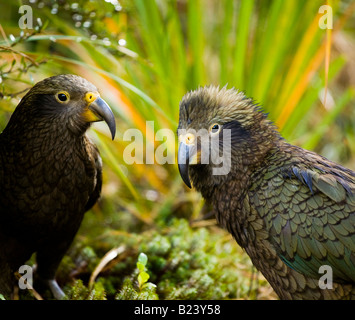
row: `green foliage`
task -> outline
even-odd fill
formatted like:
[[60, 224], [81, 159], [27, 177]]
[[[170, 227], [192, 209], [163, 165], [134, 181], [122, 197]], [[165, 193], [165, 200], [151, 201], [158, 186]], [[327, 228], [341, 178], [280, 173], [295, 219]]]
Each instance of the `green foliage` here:
[[[140, 253], [138, 257], [138, 261], [136, 265], [138, 270], [138, 274], [137, 278], [138, 284], [138, 290], [136, 290], [133, 282], [129, 276], [124, 280], [122, 288], [119, 293], [115, 297], [115, 299], [120, 300], [155, 300], [159, 299], [156, 293], [156, 286], [152, 283], [147, 281], [150, 277], [146, 270], [146, 266], [148, 258], [144, 253]], [[136, 274], [136, 272], [133, 273]]]
[[104, 288], [101, 282], [99, 282], [95, 283], [94, 288], [90, 290], [86, 287], [83, 284], [82, 280], [79, 279], [71, 286], [70, 291], [67, 295], [70, 300], [106, 300], [106, 296]]
[[153, 286], [147, 286], [141, 290], [136, 290], [132, 282], [129, 278], [126, 278], [123, 284], [123, 288], [120, 291], [116, 296], [115, 299], [120, 300], [155, 300], [159, 299], [155, 292], [155, 287]]
[[151, 285], [155, 287], [155, 285], [151, 283], [148, 283], [149, 275], [146, 271], [146, 265], [148, 260], [147, 256], [143, 253], [140, 253], [138, 258], [137, 267], [139, 271], [138, 277], [137, 278], [140, 291], [141, 291], [148, 286], [152, 286]]
[[[69, 299], [118, 299], [122, 300], [133, 299], [215, 299], [256, 298], [260, 292], [271, 290], [265, 280], [257, 280], [257, 288], [250, 288], [251, 263], [241, 252], [238, 247], [225, 232], [202, 228], [191, 228], [185, 219], [173, 219], [166, 227], [159, 232], [155, 230], [148, 230], [139, 234], [131, 233], [128, 238], [121, 232], [108, 232], [100, 237], [100, 241], [88, 237], [82, 240], [84, 248], [72, 248], [60, 268], [61, 275], [69, 264], [72, 271], [76, 269], [75, 278], [80, 278], [70, 285], [71, 279], [61, 279], [67, 283], [66, 290]], [[115, 258], [99, 276], [91, 291], [82, 279], [87, 279], [90, 274], [100, 262], [99, 257], [104, 248], [117, 245], [117, 243], [125, 243], [125, 251]], [[84, 257], [82, 251], [96, 252]], [[82, 263], [90, 261], [90, 256], [94, 259], [93, 263]]]

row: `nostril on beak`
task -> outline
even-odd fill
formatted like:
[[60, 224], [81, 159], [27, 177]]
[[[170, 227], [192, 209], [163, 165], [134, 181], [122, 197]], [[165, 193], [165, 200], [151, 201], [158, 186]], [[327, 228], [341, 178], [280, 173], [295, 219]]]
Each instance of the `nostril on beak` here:
[[185, 143], [188, 145], [193, 144], [195, 139], [194, 135], [190, 134], [187, 134], [185, 137]]
[[88, 92], [87, 94], [86, 92], [85, 99], [88, 103], [90, 103], [96, 100], [96, 99], [99, 95], [92, 92]]

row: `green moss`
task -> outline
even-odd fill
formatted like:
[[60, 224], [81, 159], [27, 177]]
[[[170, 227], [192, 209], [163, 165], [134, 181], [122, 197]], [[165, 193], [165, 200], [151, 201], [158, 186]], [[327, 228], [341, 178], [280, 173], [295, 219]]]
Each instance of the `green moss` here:
[[75, 281], [74, 285], [70, 288], [70, 290], [67, 294], [68, 298], [71, 300], [106, 300], [106, 294], [105, 289], [103, 284], [99, 281], [95, 283], [92, 289], [88, 289], [83, 283], [83, 281], [79, 279], [79, 280]]
[[157, 294], [156, 293], [156, 288], [154, 285], [150, 284], [146, 286], [141, 290], [138, 289], [138, 284], [134, 284], [136, 283], [131, 278], [127, 277], [124, 281], [122, 288], [116, 296], [115, 299], [120, 300], [157, 300], [159, 299]]
[[[162, 229], [151, 229], [139, 234], [131, 233], [127, 234], [111, 230], [100, 236], [100, 241], [87, 237], [79, 237], [76, 246], [64, 260], [64, 265], [71, 266], [75, 262], [86, 266], [77, 275], [78, 280], [68, 286], [68, 295], [70, 299], [145, 299], [231, 299], [247, 297], [249, 291], [251, 264], [249, 260], [240, 250], [233, 240], [223, 230], [202, 228], [191, 228], [188, 222], [184, 219], [172, 219], [169, 225]], [[88, 289], [88, 279], [104, 254], [118, 244], [126, 246], [124, 252], [111, 261], [107, 265], [98, 276], [92, 289]], [[140, 272], [148, 273], [150, 282], [145, 278], [143, 285], [138, 281]], [[269, 286], [266, 282], [258, 281], [258, 286]], [[138, 256], [142, 251], [147, 256], [143, 258]], [[243, 266], [241, 270], [238, 265]]]

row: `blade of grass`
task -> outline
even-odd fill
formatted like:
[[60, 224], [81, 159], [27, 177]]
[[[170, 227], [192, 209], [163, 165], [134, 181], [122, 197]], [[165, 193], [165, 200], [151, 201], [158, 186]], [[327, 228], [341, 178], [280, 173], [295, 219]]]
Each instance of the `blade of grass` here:
[[227, 84], [229, 77], [229, 73], [230, 69], [229, 66], [230, 60], [229, 58], [233, 48], [233, 44], [231, 40], [231, 35], [230, 31], [232, 26], [233, 19], [235, 15], [235, 1], [231, 0], [227, 0], [223, 2], [222, 1], [224, 17], [222, 26], [220, 30], [221, 42], [220, 52], [219, 56], [220, 68], [220, 83], [222, 87]]
[[188, 1], [187, 24], [189, 49], [188, 53], [189, 53], [191, 73], [191, 78], [188, 85], [189, 88], [194, 89], [201, 85], [204, 85], [205, 79], [203, 68], [204, 46], [204, 35], [203, 30], [202, 11], [202, 1], [200, 0]]
[[[294, 87], [287, 97], [284, 93], [283, 98], [280, 98], [277, 110], [281, 110], [280, 116], [278, 118], [276, 122], [279, 128], [282, 129], [298, 103], [301, 98], [314, 74], [319, 67], [324, 58], [326, 50], [327, 41], [323, 41], [321, 45], [308, 64], [307, 67], [299, 79], [297, 83], [294, 84]], [[350, 15], [355, 9], [355, 2], [353, 2], [347, 9], [343, 15], [341, 16], [334, 29], [333, 34], [337, 33]], [[315, 33], [315, 28], [318, 27], [319, 19], [319, 14], [318, 14], [307, 31], [303, 43], [309, 43], [312, 37], [311, 35]], [[301, 53], [295, 55], [297, 56], [296, 60], [295, 65], [300, 65], [301, 61], [297, 61], [301, 59], [302, 55]], [[292, 76], [290, 76], [290, 82], [292, 82]], [[294, 65], [293, 66], [293, 72], [297, 72], [294, 69]], [[287, 101], [283, 101], [284, 98]]]
[[99, 145], [99, 148], [107, 159], [110, 164], [110, 167], [120, 179], [127, 187], [130, 192], [136, 201], [140, 200], [141, 197], [140, 197], [139, 193], [128, 178], [124, 173], [121, 168], [117, 161], [117, 160], [104, 140], [97, 137], [96, 141]]
[[[286, 112], [291, 112], [292, 110], [284, 110], [289, 108], [287, 102], [292, 93], [300, 95], [302, 91], [298, 91], [294, 88], [297, 87], [297, 80], [300, 79], [300, 74], [304, 69], [302, 67], [307, 59], [305, 58], [307, 55], [307, 50], [311, 45], [320, 29], [319, 28], [319, 20], [320, 16], [318, 13], [314, 18], [312, 22], [306, 31], [303, 38], [293, 59], [288, 73], [283, 85], [283, 89], [280, 96], [279, 102], [276, 107], [276, 112], [278, 113], [282, 111], [285, 115], [280, 116], [279, 124], [281, 128], [286, 120], [285, 117]], [[300, 87], [300, 83], [304, 81], [309, 81], [309, 76], [312, 76], [313, 72], [317, 69], [323, 57], [324, 49], [324, 42], [323, 45], [312, 59], [302, 76], [301, 77], [302, 80], [298, 80], [298, 87]]]
[[248, 41], [250, 30], [251, 30], [253, 9], [254, 5], [254, 1], [241, 1], [239, 4], [240, 6], [238, 15], [236, 37], [236, 45], [234, 53], [233, 75], [233, 82], [240, 90], [245, 90], [245, 81], [244, 83], [245, 75], [246, 64], [245, 62], [248, 50]]
[[319, 125], [316, 126], [314, 131], [308, 140], [303, 144], [303, 148], [313, 150], [319, 142], [333, 122], [334, 122], [336, 118], [341, 112], [355, 97], [355, 92], [353, 88], [348, 88], [341, 96], [337, 101], [335, 105], [329, 113], [323, 118]]
[[[328, 76], [330, 59], [331, 49], [332, 39], [331, 37], [332, 33], [332, 29], [328, 28], [327, 27], [326, 34], [326, 39], [325, 66], [325, 79], [324, 98], [323, 105], [326, 106], [326, 102], [328, 86]], [[327, 0], [327, 5], [329, 5], [328, 1]]]
[[[300, 101], [292, 114], [292, 117], [290, 117], [282, 130], [282, 135], [287, 139], [292, 140], [298, 137], [305, 135], [308, 129], [306, 125], [307, 121], [303, 120], [308, 117], [309, 112], [314, 108], [316, 101], [319, 100], [319, 93], [324, 87], [324, 75], [321, 73], [312, 83], [312, 90], [308, 90], [305, 94]], [[346, 61], [342, 56], [340, 56], [331, 62], [331, 67], [329, 71], [328, 77], [328, 81], [332, 80], [344, 66]]]
[[[268, 14], [267, 27], [262, 38], [262, 42], [259, 57], [255, 62], [257, 66], [255, 70], [259, 70], [254, 87], [253, 95], [262, 103], [264, 102], [273, 90], [270, 90], [274, 79], [278, 77], [277, 73], [279, 72], [280, 64], [287, 53], [287, 49], [296, 41], [294, 35], [298, 30], [294, 27], [299, 15], [297, 2], [291, 1], [276, 0], [271, 3], [270, 13]], [[286, 33], [288, 37], [284, 37]]]

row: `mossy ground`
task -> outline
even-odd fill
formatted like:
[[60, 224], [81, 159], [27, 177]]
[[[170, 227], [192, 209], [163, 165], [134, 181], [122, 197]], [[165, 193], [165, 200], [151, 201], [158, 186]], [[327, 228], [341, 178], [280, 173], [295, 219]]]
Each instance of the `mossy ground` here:
[[[83, 225], [71, 248], [63, 260], [58, 271], [57, 279], [70, 300], [92, 300], [115, 299], [125, 300], [166, 299], [271, 299], [276, 297], [271, 288], [261, 275], [257, 275], [248, 257], [238, 246], [229, 234], [214, 225], [206, 227], [192, 227], [186, 219], [173, 218], [163, 227], [152, 226], [141, 232], [128, 232], [117, 229], [103, 228], [101, 234], [90, 234], [101, 227], [96, 218], [92, 216], [85, 220]], [[142, 251], [148, 258], [145, 271], [149, 274], [149, 280], [144, 286], [140, 287], [138, 277], [137, 258]], [[34, 299], [30, 292], [20, 291], [21, 299]], [[113, 251], [117, 252], [110, 257]]]

